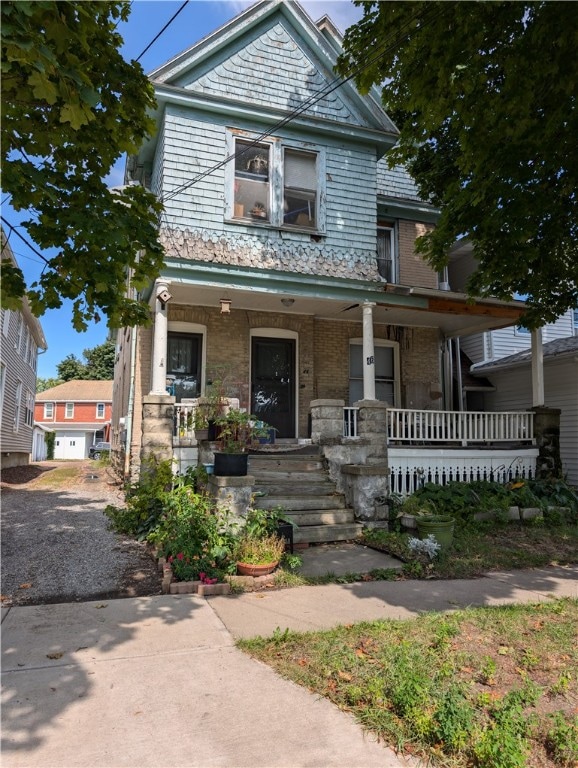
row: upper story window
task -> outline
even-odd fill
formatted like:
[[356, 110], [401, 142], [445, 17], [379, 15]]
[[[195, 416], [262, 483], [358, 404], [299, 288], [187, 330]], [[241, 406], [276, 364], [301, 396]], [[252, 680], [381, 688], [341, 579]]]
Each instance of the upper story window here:
[[54, 415], [54, 403], [50, 402], [45, 402], [44, 405], [44, 418], [47, 419], [53, 419]]
[[65, 417], [66, 419], [70, 419], [74, 418], [74, 403], [68, 402], [67, 402], [65, 406]]
[[227, 155], [235, 155], [235, 162], [228, 163], [225, 168], [226, 199], [225, 218], [232, 221], [306, 231], [323, 232], [325, 227], [324, 207], [320, 204], [324, 196], [325, 161], [323, 148], [313, 151], [300, 145], [273, 139], [269, 141], [255, 143], [245, 136], [235, 136], [231, 130], [227, 135]]
[[270, 178], [269, 174], [270, 170], [271, 146], [267, 144], [257, 144], [252, 147], [251, 142], [238, 139], [235, 142], [235, 167], [234, 194], [234, 218], [251, 218], [261, 222], [269, 222], [271, 210]]
[[17, 349], [19, 354], [22, 354], [22, 348], [24, 332], [24, 322], [23, 317], [20, 312], [18, 315], [18, 334]]
[[105, 404], [103, 403], [97, 403], [96, 408], [96, 418], [99, 419], [103, 419], [105, 416]]
[[379, 275], [384, 278], [387, 282], [393, 283], [397, 283], [397, 264], [395, 230], [395, 224], [392, 222], [379, 222], [377, 232], [377, 264]]
[[2, 325], [2, 332], [5, 337], [8, 337], [10, 325], [11, 314], [11, 310], [7, 309], [3, 310]]
[[284, 224], [317, 229], [317, 194], [318, 190], [317, 167], [317, 154], [286, 148], [284, 152], [284, 179], [283, 198]]

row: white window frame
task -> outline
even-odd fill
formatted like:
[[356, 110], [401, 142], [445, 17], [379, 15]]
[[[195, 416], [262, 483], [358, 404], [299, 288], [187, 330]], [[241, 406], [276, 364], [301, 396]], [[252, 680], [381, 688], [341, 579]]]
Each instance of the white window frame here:
[[22, 393], [23, 385], [22, 381], [18, 381], [16, 385], [15, 400], [15, 404], [13, 426], [13, 430], [16, 434], [19, 432], [21, 413], [22, 397]]
[[33, 393], [28, 389], [26, 394], [25, 415], [25, 425], [32, 429], [34, 417], [34, 397]]
[[[65, 405], [65, 411], [64, 418], [67, 419], [73, 419], [74, 417], [74, 402], [66, 402]], [[69, 408], [70, 410], [70, 415], [69, 412]]]
[[6, 366], [4, 363], [0, 363], [0, 410], [3, 410], [4, 398], [5, 385], [6, 377]]
[[106, 410], [105, 409], [105, 403], [97, 403], [96, 406], [96, 419], [104, 419]]
[[18, 335], [17, 346], [16, 348], [19, 355], [22, 356], [22, 347], [24, 327], [24, 319], [21, 313], [18, 313]]
[[44, 419], [48, 419], [53, 420], [54, 418], [54, 403], [52, 402], [45, 402], [44, 405]]
[[[398, 407], [401, 402], [400, 365], [400, 348], [398, 342], [374, 338], [374, 348], [378, 347], [393, 348], [393, 380], [394, 402], [390, 407]], [[351, 379], [362, 380], [357, 377], [351, 377], [350, 365], [351, 357], [350, 350], [351, 346], [359, 346], [363, 349], [363, 338], [351, 338], [349, 341], [349, 347], [347, 364], [348, 366], [348, 387]], [[376, 385], [378, 380], [376, 376]]]
[[[314, 235], [323, 235], [326, 230], [326, 155], [325, 148], [321, 146], [312, 146], [307, 143], [269, 137], [265, 140], [260, 140], [256, 143], [269, 146], [269, 183], [268, 220], [261, 221], [247, 213], [241, 217], [235, 217], [234, 201], [235, 163], [233, 159], [225, 165], [225, 207], [224, 218], [227, 223], [240, 224], [253, 227], [275, 229]], [[308, 154], [316, 155], [317, 193], [316, 204], [316, 228], [284, 223], [283, 209], [284, 191], [284, 152], [285, 148]], [[246, 142], [257, 139], [257, 133], [253, 136], [233, 128], [227, 128], [226, 133], [226, 157], [232, 157], [235, 153], [237, 140]]]
[[12, 312], [10, 309], [3, 310], [2, 327], [2, 332], [5, 337], [8, 337], [9, 333], [10, 323]]

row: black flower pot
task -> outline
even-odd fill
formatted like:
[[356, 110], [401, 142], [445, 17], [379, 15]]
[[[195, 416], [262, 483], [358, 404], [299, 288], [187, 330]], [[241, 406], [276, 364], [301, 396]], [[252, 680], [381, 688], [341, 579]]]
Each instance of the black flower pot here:
[[233, 454], [227, 453], [215, 452], [214, 457], [214, 476], [246, 476], [248, 468], [248, 454], [244, 453]]
[[277, 524], [277, 528], [276, 532], [278, 537], [284, 539], [285, 543], [285, 551], [293, 554], [293, 526], [291, 523], [281, 522]]

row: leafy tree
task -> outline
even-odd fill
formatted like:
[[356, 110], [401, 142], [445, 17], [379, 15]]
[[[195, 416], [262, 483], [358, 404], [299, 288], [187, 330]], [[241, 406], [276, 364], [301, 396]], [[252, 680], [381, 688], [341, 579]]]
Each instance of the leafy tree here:
[[39, 393], [63, 383], [63, 379], [53, 377], [45, 378], [38, 377], [36, 381], [36, 392]]
[[85, 373], [86, 374], [83, 378], [94, 380], [111, 380], [114, 378], [115, 344], [111, 340], [90, 349], [85, 349], [83, 355], [86, 360]]
[[145, 303], [125, 297], [127, 271], [131, 270], [133, 287], [142, 288], [159, 273], [163, 252], [157, 238], [157, 220], [161, 207], [153, 195], [138, 185], [111, 192], [102, 180], [122, 153], [134, 153], [155, 125], [147, 113], [155, 104], [152, 87], [138, 63], [124, 61], [118, 50], [123, 41], [115, 26], [129, 16], [128, 2], [32, 0], [4, 0], [1, 5], [2, 35], [2, 186], [15, 210], [31, 213], [23, 225], [32, 239], [43, 249], [56, 248], [57, 254], [48, 259], [40, 279], [27, 288], [21, 271], [6, 261], [2, 261], [2, 296], [5, 306], [18, 307], [18, 300], [25, 292], [35, 315], [62, 305], [63, 299], [72, 299], [75, 329], [85, 329], [89, 320], [99, 320], [102, 310], [112, 326], [148, 323], [148, 308]]
[[57, 371], [59, 379], [64, 382], [81, 379], [86, 379], [86, 367], [74, 354], [70, 354], [57, 365]]
[[578, 303], [578, 157], [576, 138], [578, 134], [578, 4], [563, 2], [355, 2], [363, 7], [364, 17], [346, 33], [339, 70], [342, 75], [366, 63], [355, 79], [365, 93], [373, 84], [382, 84], [383, 105], [400, 129], [400, 141], [390, 156], [391, 163], [406, 163], [424, 197], [442, 209], [437, 229], [420, 239], [417, 247], [437, 270], [447, 263], [448, 249], [460, 235], [470, 238], [474, 246], [478, 266], [468, 285], [471, 294], [509, 299], [514, 293], [527, 296], [528, 309], [523, 321], [529, 328], [549, 321]]

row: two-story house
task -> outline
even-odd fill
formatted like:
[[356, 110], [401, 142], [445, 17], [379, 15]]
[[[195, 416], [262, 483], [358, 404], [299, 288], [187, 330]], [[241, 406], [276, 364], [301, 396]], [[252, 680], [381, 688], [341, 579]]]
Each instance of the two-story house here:
[[[29, 463], [32, 449], [33, 433], [33, 419], [36, 385], [37, 355], [48, 348], [40, 322], [32, 314], [26, 300], [23, 300], [21, 311], [2, 309], [0, 317], [0, 400], [1, 422], [1, 467], [5, 468]], [[17, 263], [10, 247], [2, 231], [2, 258]]]
[[377, 91], [361, 97], [351, 81], [338, 81], [333, 73], [342, 38], [326, 16], [315, 24], [297, 3], [266, 0], [255, 5], [151, 74], [157, 101], [157, 133], [127, 164], [126, 183], [140, 182], [154, 191], [165, 206], [159, 232], [167, 254], [161, 276], [145, 295], [150, 299], [153, 326], [118, 333], [113, 424], [113, 449], [124, 455], [125, 470], [138, 461], [142, 445], [142, 397], [166, 396], [168, 383], [177, 403], [203, 394], [211, 380], [226, 379], [229, 396], [275, 428], [278, 440], [296, 441], [310, 436], [311, 402], [341, 402], [346, 409], [360, 401], [385, 401], [394, 409], [442, 409], [451, 405], [448, 393], [451, 338], [517, 322], [524, 305], [487, 299], [471, 303], [463, 292], [447, 290], [446, 279], [432, 270], [415, 251], [415, 239], [434, 225], [439, 211], [419, 197], [415, 184], [402, 168], [387, 168], [386, 155], [397, 139], [398, 130], [382, 108]]
[[90, 446], [100, 441], [109, 441], [112, 412], [112, 398], [113, 382], [105, 380], [70, 380], [37, 394], [34, 418], [35, 426], [43, 430], [55, 431], [55, 443], [54, 458], [71, 460], [87, 458]]

